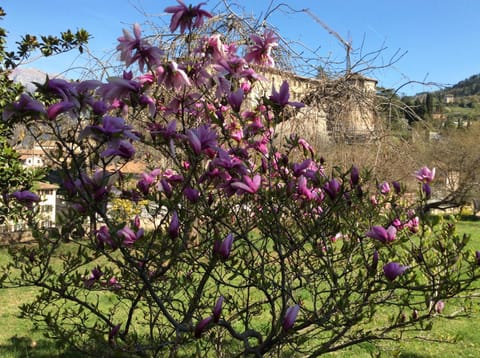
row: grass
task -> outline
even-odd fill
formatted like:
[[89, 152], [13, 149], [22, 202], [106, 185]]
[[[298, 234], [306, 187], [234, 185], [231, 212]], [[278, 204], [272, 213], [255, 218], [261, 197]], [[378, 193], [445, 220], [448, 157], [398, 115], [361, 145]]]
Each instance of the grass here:
[[[446, 317], [462, 309], [463, 302], [459, 299], [449, 301], [444, 313], [444, 317], [436, 320], [432, 330], [407, 334], [398, 341], [386, 341], [373, 343], [367, 342], [327, 355], [327, 357], [396, 357], [425, 358], [441, 356], [446, 357], [476, 357], [480, 348], [480, 336], [478, 332], [480, 328], [480, 307], [478, 302], [474, 302], [471, 316], [453, 320]], [[75, 357], [80, 355], [56, 345], [55, 341], [44, 337], [43, 333], [35, 330], [32, 322], [19, 318], [19, 306], [34, 299], [38, 289], [31, 287], [0, 289], [0, 317], [3, 328], [0, 332], [0, 356], [9, 358], [26, 357]], [[480, 221], [473, 217], [463, 217], [456, 227], [459, 234], [467, 233], [471, 234], [472, 238], [469, 244], [469, 249], [480, 249]], [[0, 265], [5, 264], [9, 258], [5, 248], [0, 248]]]

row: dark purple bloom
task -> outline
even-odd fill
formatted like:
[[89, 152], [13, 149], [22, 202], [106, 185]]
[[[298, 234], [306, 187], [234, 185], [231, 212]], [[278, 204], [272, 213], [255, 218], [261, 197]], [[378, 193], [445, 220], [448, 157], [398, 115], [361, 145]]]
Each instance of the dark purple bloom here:
[[199, 191], [190, 187], [186, 187], [183, 192], [185, 196], [190, 202], [195, 203], [199, 201], [200, 195]]
[[394, 280], [399, 276], [403, 274], [408, 267], [409, 266], [403, 266], [396, 262], [390, 262], [383, 266], [384, 273], [386, 277], [389, 281], [393, 281]]
[[108, 337], [108, 341], [112, 344], [115, 338], [119, 333], [121, 325], [122, 324], [118, 324], [118, 325], [113, 326], [109, 332]]
[[390, 225], [387, 230], [381, 226], [374, 226], [365, 234], [366, 236], [377, 240], [383, 243], [388, 243], [394, 241], [396, 238], [397, 229], [392, 225]]
[[224, 297], [222, 294], [217, 301], [213, 309], [213, 313], [212, 318], [213, 316], [213, 320], [216, 324], [219, 321], [222, 309], [223, 301], [224, 301]]
[[431, 189], [430, 185], [426, 182], [422, 184], [422, 191], [425, 195], [426, 200], [427, 199], [430, 199], [431, 195]]
[[196, 338], [200, 338], [203, 332], [207, 329], [208, 325], [212, 322], [213, 318], [211, 316], [206, 318], [205, 318], [199, 322], [198, 323], [195, 328], [194, 333], [194, 335]]
[[63, 101], [68, 102], [78, 102], [77, 97], [78, 99], [78, 92], [75, 84], [62, 79], [54, 78], [56, 79], [49, 79], [46, 85], [46, 89], [52, 92], [60, 97]]
[[378, 265], [379, 257], [379, 252], [375, 249], [373, 254], [372, 257], [372, 264], [371, 269], [375, 271]]
[[178, 215], [176, 211], [173, 211], [172, 218], [169, 225], [168, 232], [169, 235], [172, 239], [178, 237], [180, 232], [180, 225]]
[[289, 85], [287, 81], [283, 81], [283, 82], [278, 93], [273, 85], [272, 88], [272, 95], [270, 96], [270, 100], [275, 104], [281, 107], [285, 107], [287, 105], [291, 105], [291, 106], [299, 108], [304, 107], [304, 104], [297, 102], [289, 102], [290, 93], [289, 92]]
[[223, 260], [227, 260], [230, 255], [233, 243], [234, 238], [232, 233], [231, 233], [227, 235], [227, 236], [222, 242], [218, 241], [215, 242], [213, 250], [215, 254], [219, 255]]
[[341, 188], [341, 184], [334, 178], [333, 178], [324, 185], [323, 188], [324, 190], [330, 198], [331, 199], [333, 200], [340, 192]]
[[282, 326], [285, 331], [287, 331], [292, 328], [297, 317], [300, 307], [297, 303], [296, 305], [288, 307], [286, 311], [285, 316], [282, 323]]
[[394, 188], [394, 190], [396, 194], [400, 194], [401, 192], [401, 186], [399, 182], [397, 181], [393, 181], [392, 184]]
[[170, 25], [170, 29], [173, 33], [180, 26], [180, 33], [183, 34], [187, 28], [190, 32], [194, 28], [198, 28], [202, 26], [204, 22], [204, 17], [211, 18], [213, 15], [206, 11], [201, 9], [201, 6], [207, 3], [203, 3], [203, 2], [195, 6], [189, 5], [188, 8], [182, 0], [176, 0], [181, 5], [167, 7], [164, 11], [173, 14], [171, 20]]
[[477, 265], [480, 265], [480, 251], [477, 250], [475, 253], [476, 261]]
[[350, 182], [353, 187], [356, 187], [359, 183], [360, 179], [359, 172], [358, 168], [355, 166], [353, 166], [350, 173]]

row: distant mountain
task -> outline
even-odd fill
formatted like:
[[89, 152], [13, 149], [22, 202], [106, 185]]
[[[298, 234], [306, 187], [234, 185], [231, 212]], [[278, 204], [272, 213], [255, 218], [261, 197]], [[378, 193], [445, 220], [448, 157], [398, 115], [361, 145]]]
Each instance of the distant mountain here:
[[25, 88], [27, 92], [34, 92], [36, 88], [33, 82], [44, 83], [47, 76], [47, 73], [37, 69], [33, 68], [16, 67], [11, 73], [10, 77], [14, 82], [21, 83]]

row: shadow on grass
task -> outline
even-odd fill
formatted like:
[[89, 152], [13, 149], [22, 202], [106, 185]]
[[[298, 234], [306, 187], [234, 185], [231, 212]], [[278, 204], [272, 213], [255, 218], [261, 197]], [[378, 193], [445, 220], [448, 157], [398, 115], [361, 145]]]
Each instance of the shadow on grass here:
[[468, 221], [473, 222], [480, 221], [480, 216], [474, 215], [461, 215], [460, 218], [463, 221]]
[[74, 358], [79, 358], [84, 356], [76, 351], [71, 351], [67, 349], [64, 349], [55, 342], [47, 339], [33, 340], [29, 337], [21, 337], [15, 336], [10, 338], [7, 344], [0, 345], [0, 356], [9, 358], [32, 357], [45, 358], [49, 357]]

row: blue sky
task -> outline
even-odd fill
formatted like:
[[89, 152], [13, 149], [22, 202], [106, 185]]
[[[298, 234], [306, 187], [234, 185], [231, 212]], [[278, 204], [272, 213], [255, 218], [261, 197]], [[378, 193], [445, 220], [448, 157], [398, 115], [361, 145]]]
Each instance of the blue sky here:
[[[274, 0], [273, 4], [286, 3], [298, 10], [307, 8], [343, 38], [352, 41], [353, 48], [361, 48], [366, 53], [386, 47], [375, 60], [373, 66], [382, 66], [398, 51], [405, 54], [395, 65], [369, 73], [379, 80], [381, 86], [397, 88], [409, 81], [434, 82], [449, 85], [480, 72], [480, 27], [478, 23], [480, 11], [480, 1], [476, 0], [292, 0]], [[10, 33], [9, 42], [14, 42], [23, 34], [56, 34], [68, 28], [74, 30], [83, 27], [94, 36], [89, 45], [91, 52], [99, 58], [107, 59], [116, 45], [116, 38], [121, 35], [122, 28], [130, 28], [135, 21], [141, 24], [149, 21], [161, 27], [170, 20], [163, 12], [164, 7], [175, 4], [175, 0], [84, 0], [80, 2], [60, 0], [18, 0], [6, 2], [2, 5], [7, 14], [2, 24]], [[278, 12], [268, 19], [277, 27], [284, 38], [303, 43], [306, 47], [317, 50], [319, 56], [336, 60], [344, 59], [344, 50], [339, 42], [310, 17], [303, 12], [295, 13]], [[59, 73], [71, 67], [85, 66], [84, 60], [73, 53], [30, 63], [27, 67], [36, 67], [52, 73]], [[264, 14], [271, 0], [237, 0], [247, 12], [258, 15]], [[436, 88], [420, 85], [405, 85], [400, 91], [408, 94]], [[210, 0], [205, 8], [210, 9], [219, 1]], [[359, 57], [352, 56], [352, 63]], [[75, 71], [71, 71], [70, 76], [74, 76]]]

